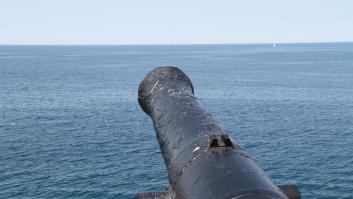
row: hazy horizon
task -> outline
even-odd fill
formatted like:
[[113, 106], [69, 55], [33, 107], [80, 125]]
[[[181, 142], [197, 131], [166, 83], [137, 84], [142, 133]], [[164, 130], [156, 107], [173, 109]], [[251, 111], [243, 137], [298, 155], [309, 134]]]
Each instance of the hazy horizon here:
[[353, 1], [340, 0], [323, 2], [318, 0], [306, 1], [302, 0], [292, 1], [268, 0], [270, 1], [251, 0], [244, 2], [227, 1], [217, 2], [206, 0], [168, 2], [160, 0], [153, 0], [148, 2], [135, 0], [127, 1], [114, 0], [92, 1], [79, 0], [75, 1], [63, 0], [46, 1], [42, 0], [23, 1], [19, 0], [1, 1], [0, 12], [0, 24], [2, 28], [0, 35], [0, 45], [181, 45], [204, 44], [243, 44], [280, 43], [318, 43], [353, 42], [353, 12], [351, 12]]
[[266, 44], [271, 45], [274, 43], [276, 43], [276, 45], [281, 45], [281, 44], [285, 45], [296, 44], [325, 44], [346, 43], [353, 43], [353, 41], [332, 41], [312, 42], [308, 41], [307, 42], [274, 42], [252, 43], [151, 43], [137, 44], [139, 43], [133, 44], [134, 43], [128, 44], [113, 44], [115, 43], [109, 44], [110, 43], [105, 44], [101, 44], [97, 43], [93, 44], [87, 43], [42, 43], [44, 44], [36, 43], [14, 44], [1, 44], [0, 42], [0, 46], [163, 46], [174, 45], [178, 46], [178, 45], [182, 46], [193, 45], [268, 45]]

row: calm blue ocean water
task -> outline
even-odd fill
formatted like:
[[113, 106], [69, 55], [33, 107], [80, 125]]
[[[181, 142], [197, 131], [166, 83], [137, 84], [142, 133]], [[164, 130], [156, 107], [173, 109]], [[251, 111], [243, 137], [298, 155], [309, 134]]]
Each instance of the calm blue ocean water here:
[[276, 49], [269, 45], [201, 45], [160, 46], [0, 46], [0, 198], [131, 198], [135, 192], [164, 190], [167, 183], [167, 175], [151, 121], [141, 110], [137, 102], [137, 90], [139, 83], [149, 71], [158, 66], [171, 65], [180, 67], [192, 79], [196, 94], [212, 114], [230, 133], [233, 138], [251, 154], [258, 163], [276, 183], [295, 183], [299, 185], [304, 199], [353, 198], [353, 43], [332, 43], [328, 44], [279, 44]]

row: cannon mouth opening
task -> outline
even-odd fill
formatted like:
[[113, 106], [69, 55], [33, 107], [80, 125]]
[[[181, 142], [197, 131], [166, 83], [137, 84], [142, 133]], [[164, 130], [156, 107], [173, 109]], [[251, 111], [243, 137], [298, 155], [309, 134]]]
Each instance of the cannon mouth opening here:
[[178, 68], [173, 66], [164, 66], [156, 68], [147, 74], [142, 81], [139, 86], [138, 91], [138, 101], [141, 107], [146, 114], [150, 115], [151, 111], [151, 103], [150, 105], [151, 100], [158, 92], [162, 88], [176, 88], [185, 89], [189, 90], [194, 95], [194, 89], [191, 81], [187, 75], [182, 71]]

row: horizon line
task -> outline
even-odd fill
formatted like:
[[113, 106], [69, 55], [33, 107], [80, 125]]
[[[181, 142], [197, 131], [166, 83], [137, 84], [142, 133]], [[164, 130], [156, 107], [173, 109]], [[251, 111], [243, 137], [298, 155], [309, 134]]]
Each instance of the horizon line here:
[[227, 43], [223, 42], [207, 43], [139, 43], [128, 43], [124, 44], [114, 43], [19, 43], [1, 44], [0, 42], [0, 46], [158, 46], [185, 45], [251, 45], [272, 44], [274, 43], [279, 44], [319, 44], [340, 43], [353, 43], [353, 41], [305, 41], [301, 42], [236, 42], [231, 42]]

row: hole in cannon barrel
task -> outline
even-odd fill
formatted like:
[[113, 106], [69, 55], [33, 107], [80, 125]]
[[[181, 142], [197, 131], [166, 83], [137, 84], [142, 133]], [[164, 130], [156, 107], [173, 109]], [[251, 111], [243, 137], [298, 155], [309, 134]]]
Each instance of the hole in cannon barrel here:
[[229, 136], [230, 135], [224, 134], [220, 134], [222, 135], [211, 135], [209, 136], [209, 140], [208, 144], [209, 144], [208, 148], [223, 147], [230, 147], [235, 148], [233, 143]]
[[211, 135], [209, 138], [209, 148], [212, 148], [219, 147], [219, 145], [217, 137], [215, 135]]
[[223, 141], [225, 146], [227, 147], [231, 147], [234, 148], [234, 146], [229, 136], [230, 135], [225, 134], [222, 134], [221, 137]]

